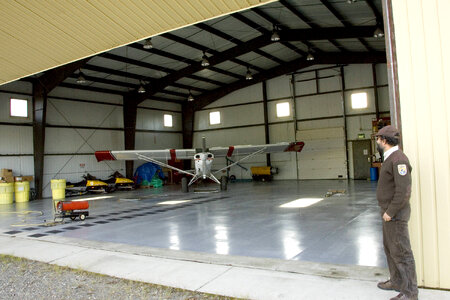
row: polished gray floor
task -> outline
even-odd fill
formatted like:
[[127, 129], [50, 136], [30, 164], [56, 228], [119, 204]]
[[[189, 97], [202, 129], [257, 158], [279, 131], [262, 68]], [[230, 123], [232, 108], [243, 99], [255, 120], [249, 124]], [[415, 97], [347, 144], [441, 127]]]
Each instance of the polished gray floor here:
[[[26, 236], [34, 238], [51, 235], [144, 246], [230, 255], [273, 258], [341, 264], [386, 267], [381, 238], [381, 222], [375, 197], [376, 183], [363, 181], [318, 180], [314, 181], [277, 181], [269, 183], [231, 183], [227, 192], [194, 193], [182, 194], [177, 186], [167, 186], [157, 189], [147, 189], [101, 195], [89, 195], [80, 198], [90, 198], [90, 216], [84, 221], [71, 221], [67, 218], [65, 224], [48, 227], [38, 226], [43, 222], [52, 220], [51, 198], [22, 204], [0, 205], [0, 231], [4, 234]], [[298, 199], [303, 204], [307, 198], [324, 199], [307, 207], [280, 207], [282, 205]], [[346, 190], [345, 194], [337, 194], [330, 197], [324, 197], [329, 190]], [[181, 203], [167, 204], [163, 202], [187, 200]], [[94, 199], [98, 196], [111, 196], [111, 198]], [[19, 213], [27, 210], [35, 211], [28, 214]]]

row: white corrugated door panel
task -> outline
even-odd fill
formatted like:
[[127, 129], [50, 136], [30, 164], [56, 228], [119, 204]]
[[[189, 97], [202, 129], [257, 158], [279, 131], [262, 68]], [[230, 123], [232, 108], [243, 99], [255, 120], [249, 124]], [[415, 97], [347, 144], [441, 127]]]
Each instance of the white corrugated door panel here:
[[392, 1], [394, 15], [401, 111], [404, 151], [411, 158], [413, 183], [411, 202], [412, 212], [410, 226], [411, 240], [416, 260], [419, 285], [438, 288], [450, 288], [450, 217], [450, 161], [449, 157], [450, 129], [450, 106], [447, 86], [450, 86], [450, 60], [447, 54], [450, 50], [450, 41], [447, 30], [450, 26], [448, 15], [450, 11], [450, 3], [446, 0], [427, 1], [423, 0], [402, 1]]
[[297, 141], [303, 141], [305, 146], [299, 156], [298, 165], [298, 179], [330, 179], [347, 178], [347, 171], [344, 127], [335, 127], [333, 128], [327, 128], [304, 130], [297, 131], [296, 137]]

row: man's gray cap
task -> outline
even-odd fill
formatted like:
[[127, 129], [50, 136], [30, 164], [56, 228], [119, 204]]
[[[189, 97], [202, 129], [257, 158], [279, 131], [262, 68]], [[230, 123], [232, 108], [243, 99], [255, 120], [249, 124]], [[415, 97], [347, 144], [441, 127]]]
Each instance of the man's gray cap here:
[[381, 136], [393, 138], [397, 138], [398, 139], [400, 135], [398, 131], [394, 126], [390, 125], [389, 125], [380, 129], [376, 135], [374, 136]]

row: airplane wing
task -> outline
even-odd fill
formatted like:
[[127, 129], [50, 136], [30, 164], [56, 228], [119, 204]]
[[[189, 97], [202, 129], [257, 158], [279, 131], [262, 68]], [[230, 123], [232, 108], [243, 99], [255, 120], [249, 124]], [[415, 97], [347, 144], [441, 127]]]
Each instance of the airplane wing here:
[[178, 159], [193, 159], [196, 152], [195, 149], [166, 149], [164, 150], [134, 150], [112, 151], [96, 151], [95, 154], [98, 162], [105, 160], [138, 160], [143, 158], [141, 157], [145, 157], [153, 159], [173, 160]]
[[280, 152], [300, 152], [303, 148], [305, 142], [282, 142], [276, 144], [254, 145], [244, 145], [224, 147], [217, 147], [209, 148], [209, 152], [210, 152], [216, 157], [231, 157], [232, 155], [236, 156], [253, 154], [257, 152], [260, 154]]
[[191, 172], [174, 167], [170, 165], [157, 160], [158, 159], [174, 160], [177, 159], [193, 159], [195, 153], [195, 149], [182, 149], [178, 150], [174, 149], [167, 149], [165, 150], [135, 150], [113, 151], [96, 151], [95, 154], [98, 162], [105, 160], [142, 160], [154, 163], [163, 167], [166, 167], [191, 176], [195, 176], [195, 174]]

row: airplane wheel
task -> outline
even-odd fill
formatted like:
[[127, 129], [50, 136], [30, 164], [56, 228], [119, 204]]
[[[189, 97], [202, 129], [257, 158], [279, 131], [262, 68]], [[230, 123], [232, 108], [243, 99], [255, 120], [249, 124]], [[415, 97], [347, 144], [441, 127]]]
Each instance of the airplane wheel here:
[[86, 216], [83, 214], [82, 213], [79, 217], [81, 221], [82, 219], [82, 221], [86, 219]]
[[227, 189], [228, 178], [226, 176], [222, 176], [221, 179], [221, 189], [222, 191], [226, 191]]
[[73, 222], [76, 218], [76, 216], [71, 216], [70, 218]]
[[188, 180], [186, 177], [182, 177], [181, 182], [182, 188], [182, 192], [187, 193], [188, 191], [188, 181], [186, 180]]

